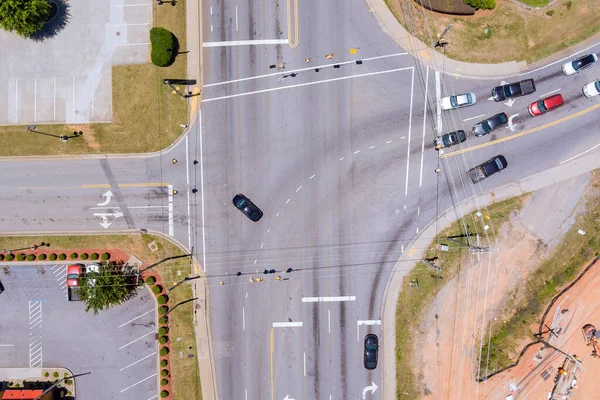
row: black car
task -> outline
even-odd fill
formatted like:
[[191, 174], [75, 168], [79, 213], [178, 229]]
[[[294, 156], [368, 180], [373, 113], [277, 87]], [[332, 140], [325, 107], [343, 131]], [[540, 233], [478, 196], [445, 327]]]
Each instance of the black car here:
[[434, 140], [434, 145], [437, 150], [455, 145], [456, 144], [466, 141], [466, 136], [464, 130], [459, 130], [457, 131], [451, 132], [438, 136]]
[[4, 289], [4, 288], [1, 281], [0, 282], [0, 294], [3, 293]]
[[506, 113], [499, 113], [478, 123], [473, 126], [473, 132], [475, 136], [482, 136], [487, 134], [501, 126], [508, 123], [508, 118]]
[[235, 207], [243, 213], [250, 219], [255, 222], [259, 221], [263, 217], [263, 212], [249, 199], [245, 195], [241, 194], [237, 194], [232, 200]]
[[374, 334], [369, 334], [365, 336], [364, 347], [364, 365], [366, 369], [372, 370], [377, 367], [378, 357], [378, 337]]
[[502, 155], [498, 155], [468, 171], [467, 174], [473, 183], [477, 183], [485, 179], [490, 176], [499, 172], [507, 168], [508, 164], [506, 158]]

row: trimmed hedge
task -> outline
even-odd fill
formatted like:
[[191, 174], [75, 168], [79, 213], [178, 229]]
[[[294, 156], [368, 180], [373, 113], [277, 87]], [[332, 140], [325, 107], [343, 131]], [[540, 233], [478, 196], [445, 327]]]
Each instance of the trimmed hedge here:
[[159, 324], [163, 325], [167, 324], [168, 320], [168, 318], [164, 316], [162, 317], [160, 317], [158, 323], [159, 321]]
[[166, 335], [168, 331], [168, 328], [166, 327], [160, 327], [158, 331], [159, 335]]
[[24, 261], [26, 259], [26, 255], [24, 253], [20, 253], [17, 257], [17, 261]]
[[93, 253], [90, 255], [90, 259], [93, 260], [98, 260], [99, 256], [99, 254], [97, 253]]
[[165, 398], [169, 396], [170, 393], [166, 390], [162, 390], [160, 394], [161, 399], [162, 398]]
[[4, 261], [5, 257], [4, 254], [0, 254], [0, 261]]
[[[163, 377], [167, 377], [169, 373], [168, 370], [164, 369], [162, 369], [161, 372], [161, 376]], [[167, 360], [162, 360], [165, 361]]]
[[152, 288], [152, 292], [155, 294], [157, 294], [161, 293], [163, 288], [161, 287], [163, 286], [157, 285]]
[[167, 303], [169, 299], [170, 298], [166, 295], [160, 295], [157, 299], [158, 304], [162, 305]]
[[166, 306], [160, 306], [158, 309], [158, 311], [159, 315], [163, 315], [163, 314], [167, 313], [169, 308]]
[[168, 361], [166, 360], [161, 360], [160, 362], [160, 366], [164, 368], [167, 367], [168, 363]]
[[150, 29], [151, 51], [151, 60], [154, 65], [161, 67], [165, 67], [172, 64], [177, 54], [176, 43], [176, 38], [171, 32], [164, 28], [160, 27], [154, 27]]
[[167, 356], [165, 355], [169, 354], [169, 348], [167, 347], [162, 347], [160, 350], [160, 356]]
[[51, 255], [50, 253], [49, 259], [50, 261], [54, 261], [58, 258], [57, 254], [53, 253]]
[[69, 256], [70, 259], [74, 260], [78, 258], [78, 254], [76, 253], [71, 253]]
[[150, 277], [146, 278], [145, 283], [148, 285], [153, 285], [156, 281], [156, 279], [152, 276], [148, 276]]
[[80, 259], [83, 260], [87, 260], [89, 257], [90, 256], [86, 253], [82, 253], [80, 256]]
[[37, 257], [37, 259], [43, 261], [47, 259], [47, 255], [42, 253], [41, 255], [40, 253]]
[[168, 341], [168, 337], [166, 336], [161, 336], [159, 339], [159, 343], [162, 344], [166, 344]]
[[161, 379], [161, 383], [160, 381], [161, 386], [166, 386], [168, 384], [168, 380], [166, 379]]
[[29, 261], [34, 261], [36, 259], [36, 255], [34, 254], [30, 254], [26, 256], [26, 260]]
[[6, 255], [6, 261], [13, 261], [15, 257], [13, 254], [10, 254]]
[[58, 259], [62, 261], [66, 260], [67, 257], [66, 254], [62, 253], [58, 256]]
[[109, 260], [111, 256], [110, 253], [106, 252], [103, 252], [101, 256], [101, 260], [105, 261]]

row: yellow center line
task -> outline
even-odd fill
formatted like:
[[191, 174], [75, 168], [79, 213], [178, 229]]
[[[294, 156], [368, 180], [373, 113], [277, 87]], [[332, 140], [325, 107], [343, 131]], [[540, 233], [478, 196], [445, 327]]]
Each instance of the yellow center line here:
[[271, 399], [274, 400], [274, 377], [273, 364], [274, 342], [274, 330], [272, 327], [270, 330], [270, 373], [271, 395]]
[[571, 115], [546, 124], [529, 130], [523, 131], [517, 134], [512, 135], [492, 141], [467, 148], [443, 154], [440, 158], [445, 158], [461, 154], [479, 149], [527, 135], [559, 124], [570, 120], [576, 118], [596, 109], [600, 108], [600, 103], [599, 103], [591, 107]]

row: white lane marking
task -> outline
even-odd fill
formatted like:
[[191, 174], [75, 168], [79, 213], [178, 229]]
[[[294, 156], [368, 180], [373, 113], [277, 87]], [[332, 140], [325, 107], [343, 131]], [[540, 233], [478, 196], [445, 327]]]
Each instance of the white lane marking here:
[[150, 45], [150, 42], [140, 42], [136, 43], [128, 43], [114, 44], [114, 46], [133, 46], [146, 45]]
[[90, 100], [91, 104], [91, 113], [90, 113], [93, 117], [94, 111], [94, 76], [92, 73], [91, 78], [91, 90], [92, 92], [90, 97], [92, 98]]
[[236, 6], [235, 9], [236, 26], [236, 32], [239, 32], [239, 24], [238, 19], [239, 21], [238, 14], [238, 6]]
[[424, 157], [424, 150], [425, 136], [427, 109], [428, 84], [429, 65], [426, 70], [426, 77], [424, 106], [423, 127], [422, 133], [423, 133], [422, 141], [421, 154], [420, 171], [419, 186], [419, 190], [422, 186], [423, 169]]
[[16, 87], [15, 94], [15, 122], [18, 122], [18, 82], [19, 80], [17, 79], [15, 80], [16, 84], [15, 89]]
[[308, 179], [312, 180], [316, 175], [317, 174], [314, 174]]
[[290, 201], [290, 199], [288, 198], [285, 204], [288, 204]]
[[112, 26], [119, 27], [136, 26], [143, 26], [152, 25], [149, 23], [133, 23], [129, 24], [125, 23], [127, 24], [116, 24]]
[[303, 352], [303, 365], [304, 375], [306, 378], [306, 354], [307, 353]]
[[279, 211], [277, 214], [276, 212], [276, 218], [280, 215]]
[[410, 157], [410, 144], [412, 124], [412, 115], [414, 84], [414, 67], [412, 67], [411, 89], [409, 112], [408, 142], [410, 143], [407, 147], [407, 166], [406, 170], [405, 189], [405, 197], [407, 196], [408, 192], [409, 169]]
[[243, 327], [243, 331], [245, 331], [245, 309], [243, 306], [242, 312], [243, 310], [242, 317]]
[[369, 149], [371, 149], [375, 148], [375, 146], [370, 146]]
[[303, 187], [301, 186], [300, 186], [296, 189], [296, 193]]
[[34, 122], [37, 122], [37, 83], [37, 79], [34, 79]]
[[124, 391], [128, 390], [137, 385], [156, 376], [158, 374], [154, 373], [148, 377], [143, 379], [128, 387], [122, 390], [121, 389], [121, 393], [126, 392]]
[[119, 350], [120, 350], [142, 339], [149, 335], [156, 333], [153, 331], [151, 331], [137, 338], [132, 341], [127, 343], [119, 348]]
[[[264, 78], [269, 77], [278, 76], [284, 74], [283, 72], [278, 72], [276, 73], [266, 74], [233, 80], [209, 84], [202, 86], [205, 88], [215, 86], [241, 82], [244, 81]], [[342, 65], [353, 64], [357, 61], [353, 60], [352, 61], [340, 62], [333, 64], [327, 64], [304, 68], [294, 70], [286, 71], [286, 73], [296, 73], [304, 71], [312, 71], [315, 69], [333, 68], [334, 65]], [[381, 59], [399, 56], [408, 54], [405, 52], [403, 53], [396, 53], [388, 55], [379, 56], [367, 58], [362, 59], [363, 62], [372, 60]]]
[[586, 51], [600, 44], [600, 42], [598, 42], [586, 48], [574, 53], [569, 56], [563, 58], [544, 66], [531, 71], [525, 72], [518, 75], [518, 76], [522, 76], [528, 74], [539, 71], [553, 65], [561, 62], [567, 59], [568, 59], [572, 58], [578, 54]]
[[257, 261], [257, 259], [254, 260], [254, 265], [256, 265]]
[[357, 341], [358, 343], [360, 339], [360, 335], [359, 328], [361, 325], [381, 325], [381, 320], [357, 320]]
[[[386, 141], [386, 144], [392, 143], [391, 139], [390, 141]], [[404, 137], [403, 137], [401, 138], [406, 138]]]
[[153, 4], [151, 3], [140, 3], [138, 4], [117, 5], [113, 5], [112, 7], [118, 8], [127, 7], [131, 7], [146, 6], [150, 6]]
[[303, 303], [308, 302], [334, 302], [351, 301], [355, 301], [357, 297], [353, 296], [334, 296], [330, 297], [303, 297], [302, 300]]
[[[166, 208], [169, 206], [163, 205], [156, 205], [152, 206], [127, 206], [127, 209], [142, 209], [161, 208]], [[92, 207], [88, 208], [91, 210], [110, 209], [120, 209], [120, 207], [118, 206], [101, 206], [97, 207]]]
[[12, 347], [15, 345], [11, 344], [0, 344], [0, 347]]
[[261, 250], [263, 248], [264, 244], [265, 243], [261, 243]]
[[[191, 212], [190, 186], [189, 155], [189, 142], [188, 144], [189, 135], [186, 135], [185, 139], [186, 155], [186, 167], [187, 189], [187, 210], [188, 216], [187, 220], [188, 230], [188, 249], [192, 250], [191, 227], [191, 219], [192, 221]], [[192, 267], [192, 273], [194, 273], [193, 266]]]
[[302, 327], [304, 323], [300, 322], [274, 322], [272, 325], [273, 328], [288, 327]]
[[210, 27], [212, 33], [213, 31], [213, 25], [211, 23]]
[[169, 230], [169, 235], [172, 236], [174, 235], [173, 213], [173, 185], [169, 184], [168, 187], [168, 208]]
[[205, 213], [204, 190], [203, 165], [203, 144], [202, 125], [201, 127], [202, 119], [202, 111], [198, 109], [198, 121], [199, 131], [200, 153], [200, 168], [201, 190], [201, 203], [202, 225], [202, 229], [203, 265], [204, 272], [208, 271], [207, 270], [206, 263], [206, 250], [205, 227]]
[[464, 122], [475, 119], [480, 118], [485, 116], [487, 114], [480, 114], [482, 115], [478, 115], [474, 117], [466, 118], [468, 119], [463, 119], [463, 123]]
[[72, 82], [72, 96], [73, 100], [72, 109], [72, 119], [74, 122], [75, 108], [75, 77], [73, 77]]
[[436, 90], [437, 118], [437, 125], [436, 129], [438, 134], [441, 134], [442, 130], [441, 101], [441, 86], [440, 73], [439, 71], [435, 71]]
[[53, 120], [56, 121], [56, 78], [53, 78], [54, 95], [53, 112]]
[[360, 150], [358, 150], [353, 153], [356, 154], [360, 153]]
[[280, 44], [287, 44], [289, 43], [288, 39], [274, 39], [268, 40], [250, 40], [228, 41], [205, 42], [201, 45], [204, 47], [227, 47], [238, 46], [261, 45], [267, 45], [271, 44], [275, 45]]
[[591, 151], [600, 146], [600, 143], [596, 145], [587, 150], [572, 157], [568, 159], [561, 162], [559, 163], [562, 164], [563, 164], [570, 161], [587, 153]]
[[210, 6], [210, 12], [211, 16], [213, 13], [213, 8], [214, 7]]
[[340, 160], [338, 161], [342, 161], [344, 158], [344, 157], [342, 157], [338, 159]]
[[328, 332], [331, 333], [331, 316], [330, 309], [328, 309]]
[[[405, 136], [401, 136], [400, 140], [401, 139], [405, 139], [407, 137]], [[390, 142], [391, 142], [391, 141], [390, 140]]]
[[207, 99], [203, 99], [202, 102], [209, 102], [226, 99], [246, 96], [250, 95], [282, 90], [314, 85], [357, 78], [384, 74], [403, 71], [408, 70], [414, 70], [414, 67], [407, 67], [401, 68], [354, 75], [335, 78], [323, 80], [312, 82], [308, 82], [299, 84], [280, 87], [271, 88], [248, 92], [238, 94], [230, 95]]
[[158, 395], [156, 395], [152, 396], [152, 397], [147, 399], [147, 400], [151, 400], [159, 398], [158, 397]]
[[124, 323], [118, 326], [120, 328], [142, 317], [152, 312], [154, 312], [154, 309], [152, 309]]
[[152, 353], [142, 358], [141, 359], [134, 362], [120, 369], [120, 372], [134, 365], [135, 365], [144, 360], [155, 355], [157, 353], [155, 352]]
[[540, 96], [540, 98], [543, 98], [549, 95], [557, 92], [561, 90], [560, 88], [558, 89], [557, 89], [553, 91], [552, 91]]

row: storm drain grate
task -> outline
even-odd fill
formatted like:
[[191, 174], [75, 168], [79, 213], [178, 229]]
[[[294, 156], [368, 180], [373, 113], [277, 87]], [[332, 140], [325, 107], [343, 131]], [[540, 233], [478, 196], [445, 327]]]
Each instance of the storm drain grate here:
[[541, 378], [542, 376], [543, 380], [548, 380], [546, 379], [550, 378], [550, 375], [547, 370], [545, 370], [541, 373]]

